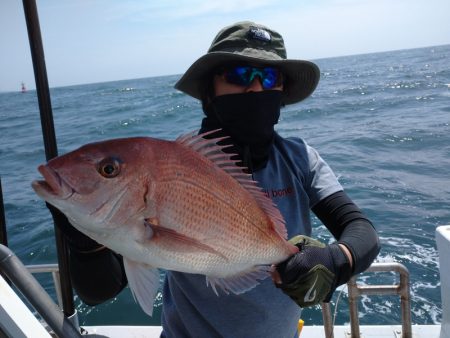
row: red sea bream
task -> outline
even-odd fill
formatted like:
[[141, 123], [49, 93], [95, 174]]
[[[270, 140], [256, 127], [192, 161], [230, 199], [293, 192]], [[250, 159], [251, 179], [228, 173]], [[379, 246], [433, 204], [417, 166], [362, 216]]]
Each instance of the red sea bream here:
[[51, 160], [38, 168], [45, 180], [33, 182], [32, 186], [39, 196], [62, 211], [78, 230], [124, 257], [125, 268], [130, 287], [144, 311], [151, 315], [153, 307], [153, 301], [159, 285], [159, 275], [158, 268], [205, 275], [206, 281], [218, 295], [218, 290], [239, 294], [256, 286], [260, 280], [270, 275], [271, 265], [279, 263], [299, 250], [286, 241], [287, 234], [281, 214], [253, 180], [217, 145], [218, 139], [206, 139], [201, 136], [189, 134], [172, 141], [141, 137], [118, 139], [89, 144], [69, 153]]

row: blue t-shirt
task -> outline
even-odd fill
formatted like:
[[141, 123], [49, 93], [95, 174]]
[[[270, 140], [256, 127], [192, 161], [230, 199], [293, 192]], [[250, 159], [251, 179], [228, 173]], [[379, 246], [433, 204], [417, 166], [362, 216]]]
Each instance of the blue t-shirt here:
[[[211, 288], [206, 285], [205, 276], [168, 271], [164, 286], [162, 320], [163, 332], [161, 338], [180, 338], [184, 337], [201, 338], [223, 337], [228, 338], [294, 338], [297, 334], [297, 325], [302, 309], [279, 289], [275, 287], [271, 278], [266, 278], [255, 288], [241, 295], [226, 295], [222, 294], [218, 297]], [[326, 197], [343, 189], [330, 168], [314, 149], [307, 145], [302, 139], [294, 138], [285, 139], [276, 134], [274, 144], [270, 152], [267, 166], [253, 174], [254, 178], [278, 207], [285, 220], [289, 238], [299, 234], [311, 235], [310, 208]]]

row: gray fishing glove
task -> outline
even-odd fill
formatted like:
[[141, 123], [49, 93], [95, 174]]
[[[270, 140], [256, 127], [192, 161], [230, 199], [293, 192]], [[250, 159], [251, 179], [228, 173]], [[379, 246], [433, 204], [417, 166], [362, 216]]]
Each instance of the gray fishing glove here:
[[276, 268], [281, 278], [282, 283], [275, 285], [281, 289], [301, 307], [306, 307], [315, 305], [321, 302], [329, 302], [337, 286], [344, 284], [351, 278], [352, 272], [348, 258], [336, 242], [328, 246], [319, 241], [306, 236], [299, 235], [291, 239], [290, 242], [300, 248], [299, 252], [276, 266]]

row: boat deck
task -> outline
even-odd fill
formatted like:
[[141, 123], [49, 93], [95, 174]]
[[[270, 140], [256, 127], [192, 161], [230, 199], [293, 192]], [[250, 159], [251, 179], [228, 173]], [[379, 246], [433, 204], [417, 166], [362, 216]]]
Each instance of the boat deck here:
[[[126, 337], [141, 338], [160, 338], [161, 327], [157, 326], [150, 327], [146, 326], [96, 326], [89, 327], [84, 327], [87, 333], [86, 337], [121, 338]], [[373, 337], [380, 338], [397, 338], [402, 337], [401, 325], [360, 325], [360, 336], [363, 338]], [[441, 325], [413, 325], [412, 328], [413, 338], [440, 338]], [[299, 336], [301, 338], [305, 337], [324, 338], [326, 337], [323, 326], [304, 326]], [[334, 326], [334, 338], [351, 338], [350, 326]]]

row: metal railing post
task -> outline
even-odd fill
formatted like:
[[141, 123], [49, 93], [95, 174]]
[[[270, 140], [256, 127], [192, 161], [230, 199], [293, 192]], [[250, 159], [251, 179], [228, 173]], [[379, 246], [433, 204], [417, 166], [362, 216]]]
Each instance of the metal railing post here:
[[347, 283], [348, 287], [349, 309], [350, 322], [351, 330], [351, 338], [360, 338], [360, 334], [358, 308], [359, 294], [355, 276]]
[[321, 303], [322, 310], [323, 324], [324, 324], [325, 336], [327, 338], [334, 338], [334, 327], [331, 312], [331, 308], [330, 303]]
[[389, 285], [358, 285], [355, 278], [353, 278], [349, 281], [348, 286], [351, 327], [351, 338], [359, 338], [360, 334], [358, 312], [358, 307], [357, 303], [361, 295], [396, 295], [400, 296], [401, 304], [402, 334], [402, 338], [412, 338], [412, 334], [410, 301], [409, 278], [409, 272], [405, 266], [399, 263], [373, 263], [365, 272], [387, 272], [394, 271], [400, 274], [400, 279], [399, 284]]

